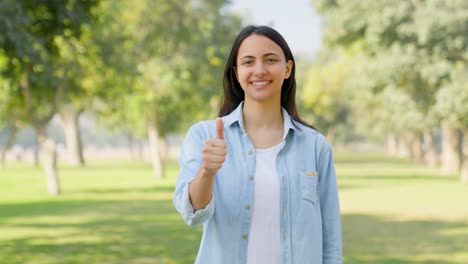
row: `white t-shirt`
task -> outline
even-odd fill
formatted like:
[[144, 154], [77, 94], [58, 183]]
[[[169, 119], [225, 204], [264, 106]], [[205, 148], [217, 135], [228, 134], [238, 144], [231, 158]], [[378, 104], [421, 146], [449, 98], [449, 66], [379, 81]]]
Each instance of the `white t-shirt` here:
[[256, 161], [255, 180], [253, 202], [251, 208], [251, 223], [247, 254], [247, 264], [280, 264], [280, 258], [280, 193], [279, 179], [276, 168], [276, 158], [279, 151], [284, 143], [284, 141], [279, 144], [271, 148], [265, 149], [256, 149]]

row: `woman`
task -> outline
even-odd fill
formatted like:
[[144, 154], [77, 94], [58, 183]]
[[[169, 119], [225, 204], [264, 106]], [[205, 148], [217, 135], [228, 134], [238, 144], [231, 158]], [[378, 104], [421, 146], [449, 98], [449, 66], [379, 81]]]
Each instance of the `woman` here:
[[281, 35], [272, 28], [264, 26], [248, 26], [242, 30], [235, 40], [224, 71], [224, 96], [218, 119], [200, 122], [190, 127], [183, 144], [180, 156], [180, 173], [176, 184], [174, 206], [191, 227], [203, 223], [203, 234], [196, 262], [202, 264], [257, 264], [342, 263], [341, 227], [337, 186], [331, 148], [323, 136], [300, 119], [295, 106], [295, 62], [289, 47]]

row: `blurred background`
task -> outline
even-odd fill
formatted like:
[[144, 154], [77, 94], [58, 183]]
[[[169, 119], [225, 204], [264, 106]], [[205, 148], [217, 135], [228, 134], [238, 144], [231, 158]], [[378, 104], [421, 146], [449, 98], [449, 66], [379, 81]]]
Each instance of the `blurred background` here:
[[172, 207], [172, 197], [178, 170], [177, 162], [179, 147], [188, 128], [199, 120], [215, 118], [220, 105], [224, 65], [235, 37], [246, 24], [271, 25], [285, 37], [296, 57], [297, 99], [300, 115], [327, 137], [334, 148], [342, 212], [345, 263], [468, 263], [468, 70], [468, 0], [294, 0], [290, 1], [244, 0], [62, 0], [0, 0], [0, 263], [194, 263], [202, 229], [187, 227]]

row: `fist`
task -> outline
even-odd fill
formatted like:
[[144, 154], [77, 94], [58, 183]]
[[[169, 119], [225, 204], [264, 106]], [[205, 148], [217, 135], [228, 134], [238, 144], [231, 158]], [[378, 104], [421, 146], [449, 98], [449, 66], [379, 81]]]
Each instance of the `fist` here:
[[216, 118], [216, 126], [217, 134], [216, 138], [207, 139], [204, 144], [202, 156], [202, 166], [208, 175], [213, 176], [221, 168], [223, 163], [225, 160], [227, 153], [227, 147], [226, 143], [224, 139], [224, 135], [223, 122], [221, 118]]

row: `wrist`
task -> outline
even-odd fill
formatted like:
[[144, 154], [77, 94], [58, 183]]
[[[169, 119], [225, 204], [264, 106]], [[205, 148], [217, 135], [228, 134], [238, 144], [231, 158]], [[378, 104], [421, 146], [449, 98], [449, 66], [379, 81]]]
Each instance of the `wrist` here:
[[200, 178], [205, 179], [210, 179], [214, 178], [216, 172], [211, 171], [206, 169], [205, 167], [201, 166], [200, 171]]

